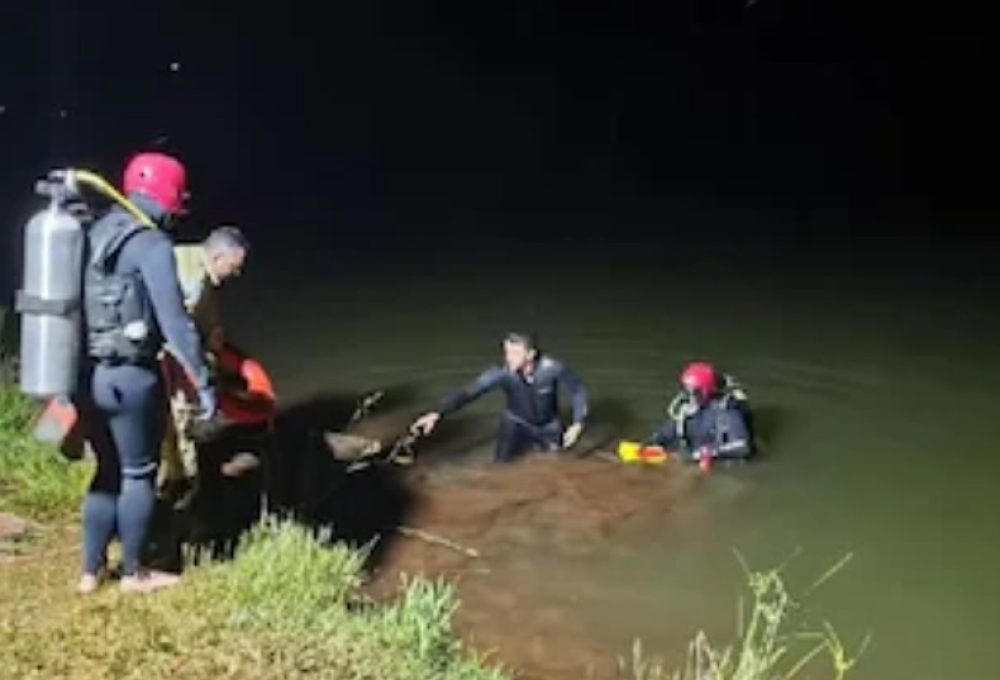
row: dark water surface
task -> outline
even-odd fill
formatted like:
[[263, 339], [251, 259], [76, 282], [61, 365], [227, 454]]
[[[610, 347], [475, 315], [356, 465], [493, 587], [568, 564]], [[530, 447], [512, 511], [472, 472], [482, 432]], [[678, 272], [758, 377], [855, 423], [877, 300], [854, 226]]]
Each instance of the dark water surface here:
[[[622, 239], [615, 245], [571, 239], [515, 245], [480, 238], [466, 241], [381, 245], [258, 249], [248, 275], [229, 295], [231, 321], [239, 341], [264, 357], [288, 401], [322, 393], [357, 395], [374, 388], [403, 389], [412, 401], [400, 408], [414, 414], [500, 356], [498, 340], [509, 327], [534, 327], [552, 352], [574, 365], [590, 387], [594, 421], [585, 444], [646, 435], [662, 416], [674, 376], [685, 360], [708, 356], [745, 382], [759, 411], [764, 454], [754, 464], [718, 470], [684, 506], [665, 509], [662, 525], [652, 537], [621, 531], [597, 557], [580, 560], [542, 551], [531, 556], [545, 604], [571, 603], [591, 631], [625, 653], [635, 637], [675, 660], [698, 627], [723, 640], [732, 633], [741, 574], [732, 550], [739, 549], [753, 566], [770, 566], [803, 549], [788, 571], [793, 586], [804, 586], [849, 552], [854, 561], [809, 601], [809, 617], [833, 621], [849, 646], [871, 631], [873, 643], [854, 678], [992, 677], [1000, 664], [1000, 649], [992, 642], [1000, 632], [1000, 536], [997, 488], [1000, 475], [998, 324], [993, 320], [996, 284], [987, 243], [945, 257], [934, 247], [906, 247], [889, 238], [849, 248], [807, 244], [798, 252], [770, 252], [766, 246], [737, 247], [724, 256], [708, 245], [665, 248]], [[468, 408], [462, 437], [450, 438], [439, 453], [457, 460], [489, 453], [497, 397]]]

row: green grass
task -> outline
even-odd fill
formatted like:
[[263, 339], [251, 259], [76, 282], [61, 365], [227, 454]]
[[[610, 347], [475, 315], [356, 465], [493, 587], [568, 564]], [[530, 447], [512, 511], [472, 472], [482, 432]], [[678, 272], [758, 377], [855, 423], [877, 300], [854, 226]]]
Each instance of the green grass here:
[[10, 312], [6, 307], [0, 306], [0, 387], [12, 384], [14, 376], [14, 368], [15, 338], [13, 337], [14, 325], [11, 321], [12, 316]]
[[[699, 632], [689, 644], [685, 667], [679, 670], [669, 669], [658, 659], [646, 657], [639, 640], [634, 644], [631, 660], [619, 664], [623, 674], [635, 680], [789, 680], [802, 677], [829, 677], [842, 680], [855, 665], [869, 642], [867, 637], [854, 655], [847, 651], [832, 625], [825, 621], [819, 628], [809, 628], [796, 619], [801, 607], [791, 596], [781, 575], [782, 568], [765, 571], [750, 571], [743, 562], [751, 603], [749, 615], [744, 615], [741, 601], [738, 636], [735, 643], [722, 647], [714, 646], [704, 632]], [[849, 555], [813, 584], [806, 592], [813, 592], [851, 559]]]
[[20, 394], [14, 386], [0, 385], [0, 509], [26, 515], [41, 520], [71, 516], [78, 511], [82, 495], [92, 474], [92, 464], [88, 462], [71, 462], [64, 458], [55, 447], [37, 442], [31, 437], [31, 426], [40, 406]]
[[453, 589], [444, 583], [419, 580], [406, 584], [397, 600], [388, 604], [373, 604], [362, 594], [362, 555], [345, 547], [325, 547], [303, 528], [271, 520], [249, 534], [235, 560], [190, 568], [182, 586], [150, 597], [121, 596], [111, 587], [89, 598], [77, 598], [51, 586], [71, 575], [42, 554], [36, 562], [8, 566], [0, 591], [0, 676], [15, 678], [63, 678], [85, 680], [110, 677], [158, 680], [169, 678], [326, 678], [342, 680], [502, 680], [506, 676], [466, 650], [455, 636], [450, 622], [457, 603]]
[[35, 441], [30, 433], [33, 423], [41, 408], [40, 404], [24, 396], [18, 391], [15, 381], [13, 337], [8, 332], [11, 328], [9, 310], [0, 306], [0, 510], [23, 514], [39, 520], [48, 520], [72, 516], [78, 511], [83, 492], [92, 475], [93, 466], [89, 461], [73, 463], [65, 459], [55, 447]]

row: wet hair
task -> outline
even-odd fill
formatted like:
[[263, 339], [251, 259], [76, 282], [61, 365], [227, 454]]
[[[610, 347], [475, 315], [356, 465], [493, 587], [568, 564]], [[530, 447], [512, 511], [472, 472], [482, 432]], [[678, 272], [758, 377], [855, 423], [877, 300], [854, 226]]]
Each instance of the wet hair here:
[[205, 241], [205, 246], [208, 251], [221, 251], [232, 252], [237, 250], [241, 250], [245, 253], [249, 251], [249, 241], [239, 228], [232, 226], [223, 226], [215, 229], [211, 232]]
[[516, 344], [524, 346], [527, 350], [533, 350], [540, 355], [540, 349], [538, 345], [536, 336], [533, 333], [512, 331], [507, 333], [504, 339], [504, 343]]

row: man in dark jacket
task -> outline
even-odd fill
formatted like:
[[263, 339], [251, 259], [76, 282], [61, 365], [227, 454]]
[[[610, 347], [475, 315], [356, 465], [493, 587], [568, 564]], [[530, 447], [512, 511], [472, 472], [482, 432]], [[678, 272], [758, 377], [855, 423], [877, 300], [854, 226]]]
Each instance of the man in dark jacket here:
[[[154, 486], [166, 412], [158, 360], [161, 350], [169, 351], [189, 374], [199, 393], [203, 418], [212, 417], [215, 404], [196, 328], [185, 310], [178, 281], [172, 241], [164, 229], [145, 226], [125, 209], [116, 206], [88, 228], [88, 259], [85, 267], [84, 302], [87, 358], [81, 397], [82, 422], [97, 458], [97, 470], [83, 505], [84, 564], [78, 590], [86, 594], [96, 589], [106, 563], [108, 543], [117, 534], [123, 546], [121, 590], [128, 592], [147, 591], [177, 583], [178, 576], [143, 569], [139, 559], [146, 541], [155, 501]], [[131, 203], [161, 228], [183, 209], [187, 172], [178, 160], [159, 153], [144, 153], [134, 157], [125, 170], [124, 189]]]
[[[444, 399], [439, 409], [420, 417], [413, 426], [414, 431], [429, 435], [441, 420], [491, 390], [503, 389], [506, 395], [506, 408], [502, 417], [494, 460], [507, 463], [530, 449], [550, 451], [572, 447], [580, 437], [588, 411], [587, 396], [583, 383], [570, 369], [557, 359], [542, 354], [531, 336], [523, 333], [511, 333], [504, 339], [505, 365], [487, 369], [471, 385], [454, 392]], [[570, 394], [572, 402], [572, 423], [564, 430], [560, 417], [558, 395], [559, 387], [565, 387]]]

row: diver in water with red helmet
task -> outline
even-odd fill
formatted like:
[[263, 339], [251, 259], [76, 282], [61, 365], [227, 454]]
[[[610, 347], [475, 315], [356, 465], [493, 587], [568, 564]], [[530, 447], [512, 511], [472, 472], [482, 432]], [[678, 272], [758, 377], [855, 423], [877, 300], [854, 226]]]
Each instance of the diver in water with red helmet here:
[[681, 388], [672, 400], [668, 409], [669, 419], [646, 443], [673, 451], [684, 460], [697, 461], [705, 468], [717, 459], [748, 459], [754, 452], [751, 419], [747, 397], [736, 381], [730, 376], [718, 372], [710, 363], [694, 362], [685, 367], [680, 376]]

